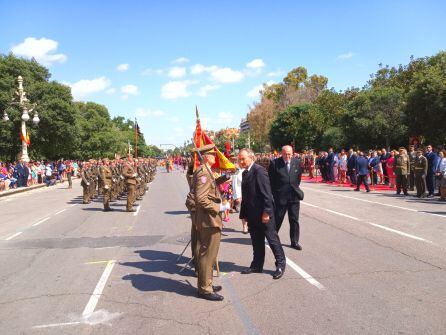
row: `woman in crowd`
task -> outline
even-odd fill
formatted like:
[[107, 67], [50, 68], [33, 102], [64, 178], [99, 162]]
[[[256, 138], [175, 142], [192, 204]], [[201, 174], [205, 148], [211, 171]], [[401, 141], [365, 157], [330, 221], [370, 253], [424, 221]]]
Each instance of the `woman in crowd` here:
[[[385, 184], [383, 167], [382, 164], [381, 160], [379, 160], [379, 162], [377, 165], [376, 174], [377, 172], [377, 184], [382, 185], [384, 185]], [[382, 156], [382, 151], [380, 150], [378, 150], [377, 154], [379, 158], [380, 157]]]
[[342, 185], [343, 184], [346, 182], [347, 162], [347, 156], [344, 149], [343, 148], [341, 152], [339, 155], [339, 181]]
[[395, 184], [396, 176], [395, 176], [393, 167], [394, 165], [394, 159], [396, 151], [394, 150], [393, 149], [390, 153], [390, 156], [387, 161], [386, 167], [387, 173], [389, 180], [389, 184], [390, 188], [394, 188], [395, 186]]
[[440, 179], [439, 183], [440, 199], [444, 201], [445, 199], [446, 201], [446, 150], [444, 149], [439, 152], [440, 161], [439, 166], [437, 171], [437, 175]]

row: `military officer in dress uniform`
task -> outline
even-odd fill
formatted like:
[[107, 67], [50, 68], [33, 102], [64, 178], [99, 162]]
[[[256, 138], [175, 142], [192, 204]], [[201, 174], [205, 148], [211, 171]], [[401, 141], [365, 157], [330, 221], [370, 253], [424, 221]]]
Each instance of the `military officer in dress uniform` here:
[[216, 156], [216, 152], [213, 144], [195, 149], [202, 154], [203, 160], [202, 165], [196, 170], [194, 174], [192, 187], [195, 194], [195, 221], [197, 226], [200, 244], [198, 252], [198, 297], [213, 301], [221, 301], [225, 298], [216, 292], [221, 291], [221, 286], [212, 286], [213, 272], [213, 267], [216, 262], [221, 238], [222, 220], [220, 213], [230, 208], [229, 204], [222, 204], [221, 195], [217, 187], [210, 168], [215, 164]]
[[410, 146], [409, 147], [409, 153], [408, 153], [410, 164], [410, 173], [408, 177], [409, 190], [412, 191], [414, 191], [415, 185], [415, 175], [414, 166], [415, 160], [417, 156], [415, 149], [413, 145], [412, 145]]
[[81, 185], [83, 188], [83, 204], [87, 204], [90, 203], [90, 181], [89, 164], [88, 162], [84, 162], [81, 173]]
[[410, 172], [410, 160], [406, 152], [405, 148], [399, 147], [399, 153], [395, 157], [393, 166], [394, 172], [396, 176], [396, 184], [397, 194], [400, 195], [402, 188], [404, 195], [408, 195], [408, 175]]
[[137, 174], [135, 170], [134, 163], [132, 156], [128, 154], [127, 160], [124, 164], [122, 170], [122, 174], [125, 179], [126, 184], [128, 193], [127, 196], [127, 204], [126, 208], [127, 212], [135, 212], [136, 210], [132, 208], [136, 198], [136, 188], [137, 182], [136, 180]]
[[100, 166], [100, 178], [103, 188], [102, 187], [104, 211], [112, 211], [112, 210], [109, 205], [112, 194], [112, 190], [113, 176], [112, 171], [109, 165], [109, 161], [108, 158], [104, 158], [102, 162], [104, 163]]
[[415, 178], [416, 187], [417, 191], [417, 197], [422, 198], [426, 197], [426, 188], [427, 190], [426, 181], [426, 177], [428, 169], [428, 162], [426, 158], [423, 154], [422, 150], [418, 149], [414, 164]]

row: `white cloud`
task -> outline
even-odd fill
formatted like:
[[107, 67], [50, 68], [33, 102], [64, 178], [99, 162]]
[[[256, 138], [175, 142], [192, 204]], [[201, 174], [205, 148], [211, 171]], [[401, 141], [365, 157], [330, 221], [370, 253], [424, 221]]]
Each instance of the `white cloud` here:
[[164, 116], [166, 114], [164, 111], [160, 110], [154, 110], [146, 108], [140, 107], [136, 109], [135, 115], [139, 117], [145, 117], [149, 116], [158, 117]]
[[162, 75], [164, 74], [164, 70], [160, 69], [155, 69], [147, 68], [141, 73], [143, 76], [156, 75]]
[[50, 66], [54, 63], [62, 63], [67, 60], [67, 56], [61, 53], [57, 54], [56, 53], [58, 46], [58, 42], [50, 39], [44, 38], [37, 39], [33, 37], [27, 37], [23, 42], [19, 44], [12, 47], [11, 50], [15, 55], [24, 57], [29, 58], [34, 58], [40, 63], [46, 66]]
[[180, 57], [172, 61], [173, 64], [184, 64], [189, 62], [189, 59], [185, 57]]
[[126, 64], [121, 64], [117, 66], [116, 70], [120, 72], [124, 72], [128, 70], [129, 70], [129, 64], [128, 64], [124, 63]]
[[121, 92], [126, 95], [138, 95], [139, 93], [139, 89], [136, 85], [130, 84], [129, 84], [121, 87]]
[[72, 93], [74, 100], [79, 100], [93, 93], [100, 92], [105, 90], [111, 85], [111, 81], [107, 78], [105, 76], [89, 80], [88, 79], [84, 79], [72, 84], [67, 83], [71, 88]]
[[169, 69], [168, 76], [174, 78], [180, 78], [185, 76], [186, 74], [186, 68], [182, 67], [173, 67]]
[[[261, 85], [257, 85], [253, 87], [250, 91], [247, 92], [247, 97], [251, 98], [256, 99], [260, 97], [260, 91], [263, 91], [264, 87], [264, 86], [262, 83]], [[268, 87], [276, 82], [270, 81], [269, 80], [266, 84]]]
[[244, 75], [241, 71], [234, 70], [228, 67], [224, 67], [226, 68], [219, 68], [211, 72], [211, 76], [214, 81], [225, 84], [228, 83], [233, 83], [241, 81], [244, 77]]
[[246, 67], [252, 69], [259, 69], [265, 67], [266, 64], [265, 64], [263, 60], [258, 58], [259, 59], [255, 59], [250, 62], [246, 64]]
[[116, 91], [116, 89], [115, 88], [111, 88], [107, 90], [106, 91], [105, 93], [109, 95], [111, 95], [115, 93]]
[[337, 59], [340, 60], [347, 60], [353, 58], [355, 55], [355, 53], [351, 52], [346, 52], [348, 53], [341, 54], [337, 56]]
[[209, 73], [218, 69], [218, 67], [214, 65], [210, 66], [205, 66], [201, 64], [196, 64], [191, 67], [191, 74], [196, 75], [204, 73]]
[[281, 70], [279, 69], [275, 71], [272, 71], [268, 73], [267, 74], [268, 77], [274, 77], [283, 76], [284, 74], [285, 73]]
[[197, 82], [191, 81], [171, 81], [162, 86], [161, 91], [161, 98], [171, 100], [179, 98], [184, 98], [188, 97], [192, 94], [187, 90], [189, 85], [195, 84]]
[[221, 85], [206, 85], [202, 87], [201, 87], [197, 93], [197, 95], [202, 97], [206, 97], [210, 91], [216, 90], [221, 87], [219, 86]]

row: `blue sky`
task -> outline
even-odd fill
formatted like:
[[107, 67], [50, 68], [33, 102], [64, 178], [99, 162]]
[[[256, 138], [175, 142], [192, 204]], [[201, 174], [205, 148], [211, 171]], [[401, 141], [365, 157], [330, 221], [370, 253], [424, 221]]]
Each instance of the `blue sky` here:
[[8, 53], [12, 50], [25, 57], [33, 56], [50, 68], [54, 80], [72, 85], [76, 100], [93, 101], [107, 105], [112, 116], [121, 115], [132, 119], [136, 116], [148, 143], [159, 145], [163, 143], [181, 144], [193, 134], [195, 104], [199, 107], [205, 129], [215, 129], [237, 126], [255, 100], [256, 88], [263, 83], [280, 81], [287, 72], [296, 66], [305, 66], [311, 74], [320, 74], [329, 77], [329, 86], [339, 90], [354, 86], [363, 86], [380, 63], [392, 65], [407, 64], [411, 55], [418, 57], [432, 55], [446, 48], [446, 1], [220, 1], [214, 4], [209, 1], [13, 1], [0, 0], [0, 53]]

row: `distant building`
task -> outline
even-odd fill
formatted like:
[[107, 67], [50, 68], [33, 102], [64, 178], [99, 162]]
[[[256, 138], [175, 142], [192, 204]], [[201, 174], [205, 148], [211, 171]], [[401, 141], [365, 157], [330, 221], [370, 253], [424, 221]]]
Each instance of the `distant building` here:
[[240, 133], [245, 133], [250, 131], [250, 125], [248, 120], [246, 119], [248, 118], [243, 118], [245, 119], [242, 119], [239, 128], [240, 126]]

